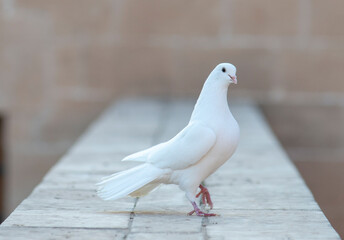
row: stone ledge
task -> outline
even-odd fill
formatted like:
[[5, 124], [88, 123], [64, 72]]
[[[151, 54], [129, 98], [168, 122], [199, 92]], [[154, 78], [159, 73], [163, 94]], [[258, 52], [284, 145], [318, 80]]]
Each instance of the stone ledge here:
[[231, 103], [231, 109], [241, 128], [241, 141], [235, 156], [205, 181], [213, 197], [214, 205], [213, 212], [221, 215], [211, 218], [202, 218], [185, 214], [192, 209], [183, 192], [173, 185], [163, 186], [156, 191], [145, 197], [137, 199], [128, 198], [110, 202], [103, 201], [96, 196], [95, 183], [104, 175], [133, 166], [136, 163], [119, 161], [126, 155], [170, 138], [186, 125], [195, 102], [183, 100], [163, 101], [151, 99], [121, 100], [108, 109], [89, 129], [71, 149], [49, 172], [28, 198], [21, 203], [18, 207], [0, 226], [0, 238], [13, 239], [43, 239], [51, 238], [58, 239], [70, 238], [75, 239], [215, 239], [340, 239], [320, 209], [295, 168], [283, 150], [257, 107], [248, 103]]

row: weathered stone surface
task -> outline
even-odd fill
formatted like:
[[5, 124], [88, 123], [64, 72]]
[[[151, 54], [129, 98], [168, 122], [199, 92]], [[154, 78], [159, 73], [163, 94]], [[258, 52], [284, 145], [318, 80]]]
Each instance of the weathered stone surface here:
[[66, 239], [70, 240], [83, 239], [83, 240], [90, 239], [88, 240], [97, 239], [122, 239], [125, 235], [125, 231], [118, 229], [102, 229], [100, 232], [99, 229], [93, 228], [95, 229], [89, 228], [85, 229], [79, 228], [61, 228], [49, 227], [45, 228], [27, 227], [19, 227], [2, 227], [0, 233], [0, 239], [6, 239], [27, 240], [28, 238], [33, 240], [50, 239]]
[[168, 139], [178, 132], [188, 121], [194, 102], [189, 100], [158, 101], [159, 100], [121, 100], [103, 114], [89, 129], [74, 146], [51, 170], [31, 194], [0, 226], [0, 236], [9, 239], [23, 239], [28, 236], [32, 239], [62, 239], [66, 238], [79, 239], [237, 239], [340, 239], [333, 229], [313, 198], [310, 192], [272, 133], [258, 109], [250, 104], [232, 104], [231, 108], [241, 127], [241, 141], [235, 156], [205, 181], [212, 196], [214, 208], [211, 212], [218, 213], [218, 217], [206, 218], [186, 215], [192, 208], [184, 193], [175, 185], [162, 186], [147, 196], [135, 199], [125, 198], [114, 201], [103, 201], [96, 196], [96, 184], [102, 176], [134, 166], [138, 163], [120, 161], [125, 155]]

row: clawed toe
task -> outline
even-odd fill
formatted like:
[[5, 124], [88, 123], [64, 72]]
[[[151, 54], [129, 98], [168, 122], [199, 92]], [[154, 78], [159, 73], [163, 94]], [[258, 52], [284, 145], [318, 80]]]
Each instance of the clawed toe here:
[[197, 216], [205, 217], [209, 217], [216, 216], [216, 214], [212, 213], [205, 213], [199, 209], [196, 203], [194, 202], [192, 202], [192, 204], [194, 208], [195, 209], [188, 213], [189, 217], [190, 216], [194, 213], [196, 213]]
[[[216, 214], [212, 213], [204, 213], [203, 211], [200, 211], [196, 212], [197, 217], [198, 216], [205, 217], [217, 216]], [[192, 213], [195, 213], [195, 210], [193, 210], [186, 215], [190, 216], [194, 214]]]
[[195, 214], [195, 210], [193, 210], [186, 215], [190, 215], [189, 216], [193, 215], [194, 212]]
[[205, 213], [201, 211], [198, 213], [197, 212], [197, 216], [201, 216], [206, 217], [216, 216], [216, 214], [212, 213]]

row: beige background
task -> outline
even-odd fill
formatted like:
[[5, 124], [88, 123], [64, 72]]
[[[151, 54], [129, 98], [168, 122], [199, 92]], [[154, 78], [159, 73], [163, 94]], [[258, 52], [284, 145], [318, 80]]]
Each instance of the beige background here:
[[[344, 102], [344, 43], [344, 1], [340, 0], [188, 0], [23, 0], [0, 0], [0, 115], [5, 119], [6, 161], [6, 213], [10, 212], [36, 185], [47, 170], [72, 144], [91, 122], [115, 99], [123, 96], [148, 95], [169, 97], [178, 96], [197, 96], [205, 79], [214, 66], [220, 62], [233, 62], [238, 68], [238, 84], [230, 93], [232, 98], [250, 98], [262, 104], [321, 105], [341, 106]], [[292, 133], [303, 127], [291, 128]], [[279, 108], [272, 111], [279, 116]], [[305, 119], [313, 117], [307, 114]], [[324, 133], [320, 131], [317, 138]]]

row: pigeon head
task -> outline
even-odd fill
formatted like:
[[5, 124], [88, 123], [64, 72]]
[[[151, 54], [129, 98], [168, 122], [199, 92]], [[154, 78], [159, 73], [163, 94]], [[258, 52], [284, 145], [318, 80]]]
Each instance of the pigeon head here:
[[233, 64], [227, 63], [222, 63], [218, 65], [217, 65], [213, 71], [212, 72], [210, 76], [215, 78], [217, 80], [215, 81], [220, 81], [228, 86], [228, 85], [232, 83], [237, 84], [236, 69], [236, 68]]

